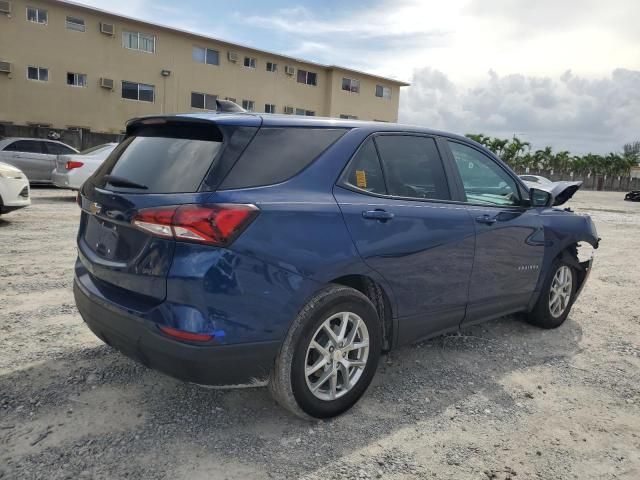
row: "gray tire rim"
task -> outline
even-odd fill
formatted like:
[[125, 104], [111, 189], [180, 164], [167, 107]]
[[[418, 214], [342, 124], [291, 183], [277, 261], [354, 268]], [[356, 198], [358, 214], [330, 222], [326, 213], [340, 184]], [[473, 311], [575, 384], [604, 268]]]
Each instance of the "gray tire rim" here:
[[569, 305], [571, 299], [572, 289], [572, 273], [569, 267], [564, 264], [557, 269], [552, 281], [549, 296], [549, 310], [551, 315], [555, 318], [559, 318], [565, 312]]
[[305, 375], [307, 387], [316, 398], [325, 401], [332, 401], [346, 395], [359, 381], [366, 366], [369, 354], [369, 333], [366, 325], [360, 316], [352, 312], [339, 312], [326, 319], [316, 331], [312, 338], [305, 357]]

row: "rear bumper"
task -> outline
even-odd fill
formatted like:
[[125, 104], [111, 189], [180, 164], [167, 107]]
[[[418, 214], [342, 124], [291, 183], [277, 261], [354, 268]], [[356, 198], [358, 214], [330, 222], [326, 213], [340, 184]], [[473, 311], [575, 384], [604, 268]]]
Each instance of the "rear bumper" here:
[[68, 173], [62, 173], [57, 171], [59, 170], [54, 170], [52, 173], [52, 183], [56, 186], [60, 188], [70, 189], [74, 190], [78, 190], [82, 185], [82, 181], [80, 181]]
[[163, 335], [153, 323], [125, 311], [97, 297], [87, 290], [76, 277], [74, 281], [74, 294], [77, 307], [82, 317], [94, 334], [106, 343], [133, 359], [149, 367], [181, 380], [205, 385], [226, 386], [258, 386], [266, 383], [280, 345], [279, 341], [226, 345], [196, 345], [177, 341]]

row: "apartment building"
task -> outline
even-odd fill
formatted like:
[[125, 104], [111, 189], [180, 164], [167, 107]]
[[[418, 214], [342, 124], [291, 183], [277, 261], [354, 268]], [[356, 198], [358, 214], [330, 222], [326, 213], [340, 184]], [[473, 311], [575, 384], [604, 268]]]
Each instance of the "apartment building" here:
[[142, 115], [215, 110], [215, 98], [230, 99], [250, 111], [299, 115], [312, 115], [386, 121], [397, 121], [400, 90], [406, 83], [341, 67], [310, 62], [122, 16], [66, 1], [50, 0], [0, 0], [0, 123], [47, 126], [51, 128], [86, 129], [97, 132], [120, 133], [127, 119]]

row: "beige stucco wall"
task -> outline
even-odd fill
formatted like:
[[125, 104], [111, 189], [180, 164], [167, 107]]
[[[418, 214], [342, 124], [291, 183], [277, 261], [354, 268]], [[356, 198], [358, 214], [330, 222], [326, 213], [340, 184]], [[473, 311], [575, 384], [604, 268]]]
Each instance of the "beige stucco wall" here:
[[[120, 132], [126, 120], [139, 115], [199, 111], [190, 107], [191, 91], [235, 98], [239, 105], [243, 99], [255, 100], [255, 111], [263, 112], [265, 103], [276, 104], [277, 113], [283, 113], [285, 106], [303, 108], [324, 116], [355, 115], [364, 120], [397, 121], [400, 86], [378, 78], [350, 73], [241, 47], [66, 4], [44, 0], [25, 1], [13, 0], [11, 16], [0, 15], [0, 60], [12, 62], [11, 75], [0, 74], [0, 120], [17, 124], [38, 123], [50, 125], [55, 128], [88, 127], [95, 131]], [[122, 48], [122, 30], [137, 31], [156, 35], [156, 54]], [[121, 98], [121, 80], [155, 85], [155, 102], [149, 103]], [[199, 64], [192, 60], [192, 46], [212, 48], [219, 52], [220, 65]], [[298, 83], [296, 77], [284, 74], [284, 65], [317, 73], [317, 87]], [[26, 20], [26, 6], [47, 9], [49, 22], [44, 26]], [[29, 65], [49, 68], [49, 82], [28, 80], [26, 72]], [[341, 90], [342, 76], [361, 79], [361, 94], [352, 94]], [[88, 75], [86, 88], [66, 85], [67, 72], [84, 73]], [[67, 14], [85, 19], [86, 33], [67, 29], [65, 23]], [[375, 97], [375, 84], [382, 84], [392, 87], [392, 97], [389, 101]], [[116, 31], [112, 38], [99, 32], [99, 22], [115, 23]], [[115, 89], [111, 91], [98, 86], [101, 76], [115, 80]], [[244, 68], [243, 61], [245, 55], [255, 57], [258, 61], [255, 69]], [[278, 63], [278, 73], [266, 72], [267, 61]], [[238, 52], [238, 63], [232, 63], [226, 58], [229, 51]], [[163, 77], [160, 72], [164, 69], [172, 71], [170, 77]]]

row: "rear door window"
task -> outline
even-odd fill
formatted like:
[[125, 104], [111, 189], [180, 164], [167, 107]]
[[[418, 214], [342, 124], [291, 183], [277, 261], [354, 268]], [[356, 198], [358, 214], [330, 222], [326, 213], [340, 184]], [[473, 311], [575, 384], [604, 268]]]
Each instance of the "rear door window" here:
[[[138, 191], [142, 193], [179, 193], [196, 192], [222, 145], [222, 141], [156, 136], [133, 136], [126, 139], [119, 145], [95, 175], [94, 182], [99, 187], [117, 191]], [[122, 183], [110, 183], [106, 175], [126, 180], [132, 184], [137, 184], [141, 187], [126, 186]]]
[[221, 185], [220, 189], [230, 189], [245, 188], [270, 185], [282, 182], [296, 175], [310, 164], [324, 151], [345, 133], [346, 129], [310, 128], [301, 128], [261, 128]]
[[394, 196], [423, 199], [435, 199], [446, 200], [451, 199], [443, 165], [434, 138], [409, 135], [381, 135], [374, 138], [383, 166], [388, 194]]
[[63, 155], [76, 154], [77, 152], [70, 148], [65, 145], [53, 142], [44, 142], [47, 150], [47, 154], [58, 155]]

